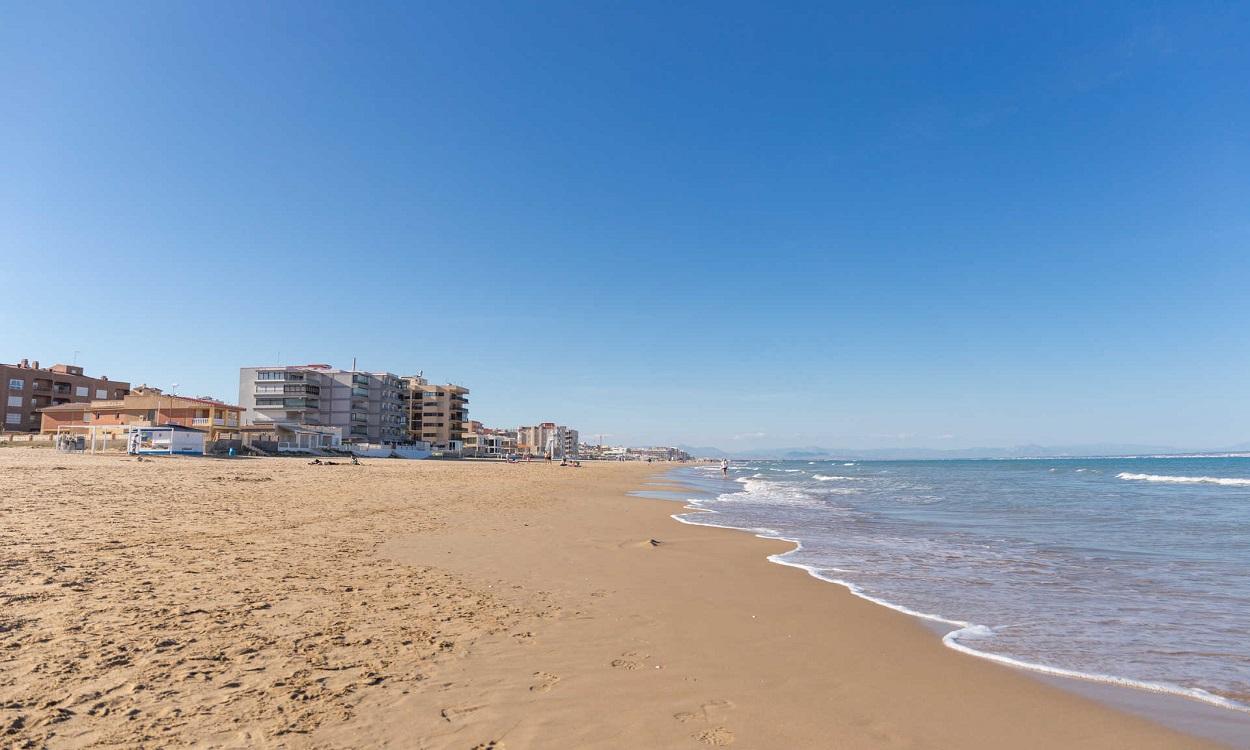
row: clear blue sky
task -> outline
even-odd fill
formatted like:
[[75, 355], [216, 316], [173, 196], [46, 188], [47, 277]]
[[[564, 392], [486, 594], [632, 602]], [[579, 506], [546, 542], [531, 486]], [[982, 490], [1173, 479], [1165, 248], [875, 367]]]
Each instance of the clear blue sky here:
[[0, 359], [77, 360], [91, 371], [236, 400], [238, 365], [314, 362], [426, 374], [471, 387], [471, 415], [499, 426], [553, 419], [617, 441], [757, 446], [951, 446], [1128, 440], [1208, 447], [1250, 440], [1250, 5], [1229, 3], [908, 4], [438, 3], [81, 3], [5, 3], [0, 31]]

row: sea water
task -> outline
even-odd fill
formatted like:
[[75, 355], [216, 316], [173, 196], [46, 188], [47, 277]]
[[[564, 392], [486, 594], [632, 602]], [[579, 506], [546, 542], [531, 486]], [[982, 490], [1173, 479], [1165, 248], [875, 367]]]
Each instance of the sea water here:
[[947, 646], [1029, 669], [1179, 695], [1235, 711], [1250, 708], [1250, 458], [1157, 458], [1051, 460], [750, 462], [734, 464], [725, 478], [715, 466], [680, 469], [674, 476], [703, 490], [689, 505], [701, 511], [678, 515], [685, 522], [743, 529], [796, 542], [799, 548], [778, 558], [875, 601], [943, 625]]

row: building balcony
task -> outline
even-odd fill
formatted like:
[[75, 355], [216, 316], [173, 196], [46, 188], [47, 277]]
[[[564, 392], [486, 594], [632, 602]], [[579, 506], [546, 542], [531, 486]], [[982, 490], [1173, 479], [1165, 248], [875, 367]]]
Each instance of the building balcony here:
[[[283, 404], [267, 404], [269, 405], [257, 404], [254, 408], [259, 411], [285, 411], [292, 412], [315, 411], [319, 409], [318, 405], [314, 403], [308, 403], [303, 405], [292, 403], [285, 403]], [[290, 399], [287, 401], [301, 401], [298, 399]]]
[[196, 417], [191, 420], [191, 426], [203, 426], [208, 425], [209, 419], [205, 417]]

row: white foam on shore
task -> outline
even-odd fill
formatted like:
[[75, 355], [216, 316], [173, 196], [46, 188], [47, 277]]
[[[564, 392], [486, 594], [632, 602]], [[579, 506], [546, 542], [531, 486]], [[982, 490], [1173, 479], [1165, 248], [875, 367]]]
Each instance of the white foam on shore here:
[[812, 479], [819, 481], [849, 481], [862, 480], [864, 477], [856, 477], [832, 475], [813, 474]]
[[[694, 513], [670, 515], [674, 520], [688, 525], [705, 526], [749, 532], [760, 538], [780, 540], [793, 544], [794, 548], [786, 552], [767, 556], [770, 562], [804, 570], [814, 578], [844, 587], [854, 596], [907, 615], [953, 628], [941, 638], [943, 645], [967, 655], [988, 660], [1004, 665], [1053, 676], [1118, 686], [1159, 694], [1172, 695], [1239, 712], [1250, 713], [1250, 706], [1223, 697], [1202, 689], [1091, 672], [1082, 672], [979, 650], [959, 642], [960, 638], [993, 637], [994, 630], [987, 626], [919, 611], [869, 594], [853, 582], [829, 576], [827, 572], [847, 572], [839, 569], [795, 562], [785, 559], [805, 549], [800, 540], [784, 536], [772, 529], [739, 527], [698, 519], [721, 514], [713, 509], [701, 507], [698, 499], [690, 498], [684, 508]], [[739, 493], [727, 493], [717, 496], [718, 501]]]
[[1232, 478], [1201, 476], [1194, 477], [1190, 476], [1176, 476], [1145, 474], [1122, 472], [1116, 475], [1118, 479], [1134, 481], [1142, 481], [1160, 483], [1191, 484], [1211, 484], [1227, 486], [1250, 486], [1250, 478]]

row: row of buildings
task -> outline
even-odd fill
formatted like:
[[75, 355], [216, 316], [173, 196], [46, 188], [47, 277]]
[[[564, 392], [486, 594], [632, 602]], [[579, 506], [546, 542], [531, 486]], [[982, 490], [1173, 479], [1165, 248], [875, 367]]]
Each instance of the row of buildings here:
[[462, 450], [468, 418], [468, 388], [453, 384], [435, 385], [419, 375], [399, 376], [392, 373], [338, 369], [322, 363], [296, 366], [245, 367], [240, 369], [239, 403], [247, 423], [253, 425], [314, 425], [340, 428], [343, 442], [372, 444], [427, 443], [433, 450], [456, 453]]
[[0, 432], [58, 432], [95, 427], [146, 427], [173, 426], [202, 431], [209, 443], [264, 444], [299, 450], [338, 447], [407, 445], [446, 455], [489, 458], [516, 455], [574, 459], [584, 452], [576, 429], [550, 422], [510, 429], [491, 428], [468, 418], [469, 388], [454, 384], [434, 384], [421, 375], [398, 376], [392, 373], [337, 368], [324, 364], [240, 367], [238, 404], [230, 404], [214, 398], [182, 396], [144, 385], [132, 388], [128, 382], [88, 376], [76, 365], [57, 364], [45, 369], [37, 361], [24, 360], [14, 365], [0, 365], [0, 381], [8, 385]]
[[582, 455], [579, 433], [576, 429], [550, 422], [545, 422], [531, 426], [521, 426], [514, 430], [487, 427], [476, 421], [469, 421], [464, 434], [463, 456], [474, 457], [535, 456], [557, 459], [578, 458]]

